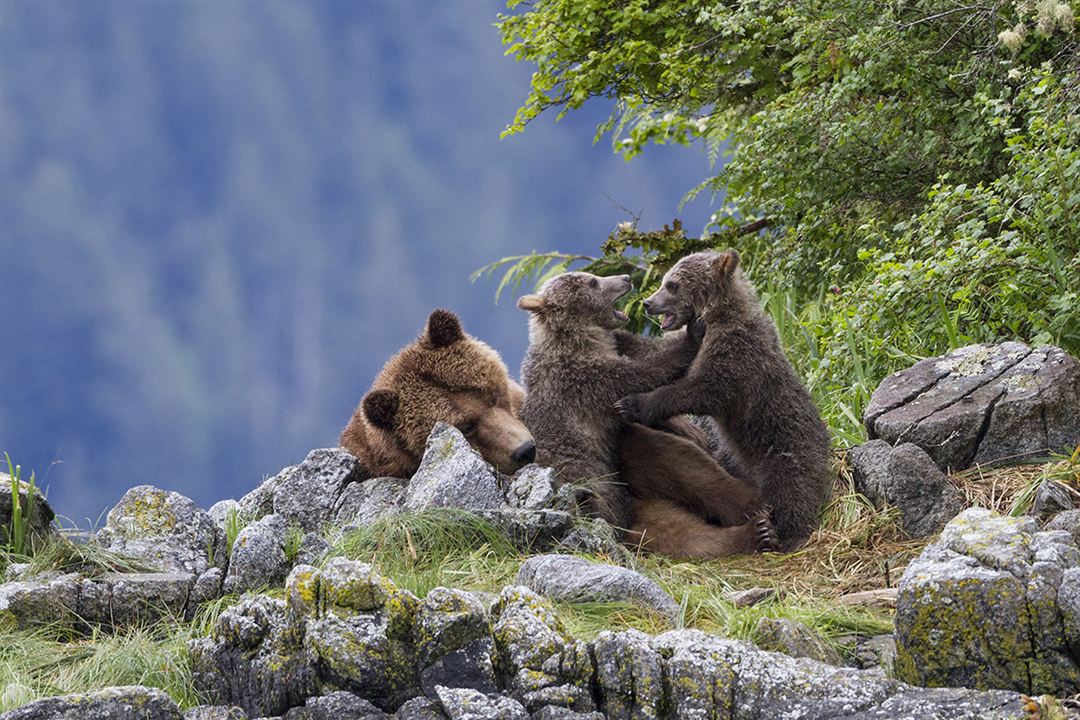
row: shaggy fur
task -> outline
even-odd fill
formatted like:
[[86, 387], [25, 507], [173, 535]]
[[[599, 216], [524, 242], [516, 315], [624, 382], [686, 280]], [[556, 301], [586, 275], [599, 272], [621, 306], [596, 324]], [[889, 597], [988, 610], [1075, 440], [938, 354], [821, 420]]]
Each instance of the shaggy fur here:
[[646, 361], [619, 355], [613, 331], [626, 323], [627, 317], [615, 309], [614, 303], [631, 288], [628, 276], [602, 278], [587, 273], [577, 272], [562, 274], [545, 283], [539, 294], [521, 297], [518, 306], [530, 312], [530, 345], [520, 374], [528, 392], [521, 416], [536, 440], [538, 463], [556, 468], [560, 482], [585, 484], [593, 490], [589, 510], [619, 528], [629, 528], [632, 517], [632, 501], [626, 486], [619, 482], [615, 472], [616, 447], [621, 422], [613, 404], [624, 394], [652, 389], [681, 375], [696, 352], [696, 344], [683, 333], [666, 337], [655, 356]]
[[705, 327], [701, 349], [684, 377], [651, 391], [629, 395], [617, 404], [624, 420], [656, 426], [671, 416], [689, 413], [714, 416], [750, 479], [760, 487], [764, 502], [771, 506], [782, 549], [789, 550], [802, 545], [818, 525], [819, 515], [831, 489], [828, 470], [829, 437], [811, 398], [784, 355], [773, 323], [764, 313], [749, 282], [738, 267], [738, 254], [732, 249], [722, 253], [708, 252], [689, 255], [678, 262], [665, 276], [660, 289], [645, 302], [648, 312], [663, 315], [663, 329], [673, 330], [700, 317]]
[[437, 420], [455, 425], [488, 462], [502, 472], [511, 473], [535, 457], [532, 437], [517, 415], [524, 401], [524, 390], [509, 378], [507, 368], [493, 348], [464, 333], [458, 318], [447, 310], [435, 310], [430, 316], [423, 334], [386, 363], [341, 434], [340, 444], [359, 459], [367, 471], [376, 476], [409, 477], [417, 470], [427, 439]]

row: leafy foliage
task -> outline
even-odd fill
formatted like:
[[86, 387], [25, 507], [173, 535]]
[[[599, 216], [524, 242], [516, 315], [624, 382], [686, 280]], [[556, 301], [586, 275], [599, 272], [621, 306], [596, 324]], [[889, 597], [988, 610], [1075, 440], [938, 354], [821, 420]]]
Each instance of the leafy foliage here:
[[[867, 0], [741, 0], [724, 4], [699, 0], [635, 0], [617, 4], [599, 0], [537, 0], [520, 13], [500, 15], [498, 24], [509, 54], [536, 66], [529, 95], [505, 133], [518, 133], [544, 110], [572, 111], [593, 97], [614, 100], [613, 111], [596, 136], [611, 135], [616, 150], [631, 158], [651, 143], [702, 143], [718, 171], [688, 193], [712, 192], [718, 206], [707, 234], [687, 239], [677, 224], [658, 232], [639, 233], [634, 222], [615, 231], [598, 258], [562, 258], [563, 270], [577, 261], [592, 273], [631, 272], [646, 294], [664, 270], [683, 254], [707, 247], [738, 246], [801, 374], [841, 439], [858, 440], [861, 409], [877, 380], [917, 356], [938, 353], [963, 343], [1009, 338], [1055, 343], [1080, 354], [1080, 120], [1080, 47], [1076, 40], [1077, 2], [999, 0], [974, 6], [950, 0], [884, 3]], [[535, 255], [511, 262], [500, 289], [522, 282]], [[638, 295], [627, 306], [638, 327], [645, 326]]]

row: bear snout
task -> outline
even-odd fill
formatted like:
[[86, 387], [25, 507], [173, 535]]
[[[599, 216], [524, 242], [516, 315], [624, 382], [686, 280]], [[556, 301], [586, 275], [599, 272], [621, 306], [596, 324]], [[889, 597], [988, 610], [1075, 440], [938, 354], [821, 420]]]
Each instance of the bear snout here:
[[515, 450], [512, 455], [512, 460], [519, 465], [524, 465], [534, 462], [536, 454], [536, 450], [535, 443], [531, 440], [524, 443]]

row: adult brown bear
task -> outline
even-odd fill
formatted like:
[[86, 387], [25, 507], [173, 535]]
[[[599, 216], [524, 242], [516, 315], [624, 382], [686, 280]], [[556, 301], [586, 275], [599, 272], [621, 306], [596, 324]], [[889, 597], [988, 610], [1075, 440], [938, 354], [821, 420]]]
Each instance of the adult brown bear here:
[[421, 335], [387, 362], [340, 435], [341, 446], [357, 457], [372, 476], [409, 477], [418, 469], [428, 436], [438, 420], [455, 425], [488, 462], [501, 472], [512, 473], [536, 457], [532, 435], [518, 417], [525, 393], [510, 377], [503, 361], [491, 347], [464, 332], [458, 318], [448, 310], [433, 310]]

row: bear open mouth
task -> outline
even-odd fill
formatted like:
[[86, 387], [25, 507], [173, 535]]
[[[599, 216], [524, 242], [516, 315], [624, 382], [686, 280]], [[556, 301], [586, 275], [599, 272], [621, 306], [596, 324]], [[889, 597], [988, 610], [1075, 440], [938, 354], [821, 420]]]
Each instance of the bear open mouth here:
[[666, 331], [672, 328], [676, 323], [678, 319], [677, 315], [674, 313], [664, 313], [661, 324], [661, 329]]
[[613, 308], [613, 313], [615, 317], [621, 321], [626, 322], [630, 319], [628, 315], [623, 311], [617, 308]]

